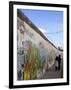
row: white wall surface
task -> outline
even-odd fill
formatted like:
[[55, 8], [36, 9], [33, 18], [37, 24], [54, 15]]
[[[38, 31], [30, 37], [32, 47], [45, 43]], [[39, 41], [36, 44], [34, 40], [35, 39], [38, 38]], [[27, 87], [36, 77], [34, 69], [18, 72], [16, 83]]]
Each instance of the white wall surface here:
[[[0, 90], [8, 90], [9, 89], [8, 86], [8, 80], [9, 74], [8, 76], [9, 70], [9, 51], [8, 53], [9, 49], [9, 43], [8, 45], [9, 41], [9, 0], [0, 0]], [[53, 3], [57, 3], [70, 4], [70, 17], [71, 15], [71, 0], [23, 0], [21, 1], [26, 1], [27, 2], [28, 1], [33, 2], [31, 1], [36, 2], [42, 2]], [[52, 87], [54, 86], [50, 87], [43, 87], [33, 88], [29, 88], [29, 90], [34, 90], [32, 89], [37, 90], [35, 89], [40, 90], [41, 88], [41, 90], [45, 89], [45, 90], [49, 89], [47, 90], [54, 90], [52, 89], [57, 90], [61, 90], [59, 89], [67, 90], [71, 90], [71, 78], [70, 80], [70, 85], [68, 86], [56, 86]], [[71, 24], [71, 17], [70, 19], [70, 26]], [[26, 90], [28, 90], [28, 88], [23, 89]], [[70, 46], [71, 46], [71, 42], [70, 41]], [[71, 32], [70, 30], [70, 34], [71, 35]], [[70, 47], [70, 52], [71, 50], [71, 49]], [[19, 1], [21, 0], [16, 0]], [[70, 35], [70, 38], [71, 38], [71, 36]], [[70, 74], [71, 76], [71, 71]], [[69, 63], [71, 64], [71, 62]], [[71, 69], [71, 65], [70, 66]], [[20, 90], [19, 88], [18, 90]], [[71, 27], [70, 28], [71, 30]]]

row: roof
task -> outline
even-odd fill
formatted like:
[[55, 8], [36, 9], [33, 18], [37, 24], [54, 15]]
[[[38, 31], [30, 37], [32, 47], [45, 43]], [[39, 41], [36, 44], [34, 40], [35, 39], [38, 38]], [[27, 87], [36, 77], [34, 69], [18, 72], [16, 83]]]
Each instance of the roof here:
[[[38, 33], [39, 33], [41, 37], [42, 37], [47, 41], [55, 48], [59, 50], [53, 43], [49, 41], [43, 33], [38, 29], [36, 25], [34, 25], [32, 21], [23, 13], [22, 12], [21, 10], [17, 9], [17, 15], [20, 19], [24, 21], [32, 28]], [[60, 51], [62, 51], [61, 49]]]

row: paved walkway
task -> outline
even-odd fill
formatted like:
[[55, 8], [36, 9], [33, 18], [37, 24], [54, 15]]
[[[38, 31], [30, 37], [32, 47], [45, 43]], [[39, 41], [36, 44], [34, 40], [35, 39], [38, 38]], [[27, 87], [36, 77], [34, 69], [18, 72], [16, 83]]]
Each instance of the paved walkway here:
[[62, 76], [62, 70], [58, 71], [55, 71], [55, 65], [54, 65], [44, 73], [40, 78], [41, 79], [50, 79], [61, 78]]

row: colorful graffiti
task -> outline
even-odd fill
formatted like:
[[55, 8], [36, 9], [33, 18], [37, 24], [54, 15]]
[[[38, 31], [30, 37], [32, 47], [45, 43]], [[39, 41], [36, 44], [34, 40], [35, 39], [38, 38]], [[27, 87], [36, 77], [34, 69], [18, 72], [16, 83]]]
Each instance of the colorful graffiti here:
[[[23, 54], [24, 54], [24, 63], [22, 64], [22, 68], [23, 68], [22, 73], [23, 73], [23, 80], [30, 80], [30, 79], [36, 79], [38, 77], [38, 71], [41, 71], [43, 67], [43, 63], [41, 61], [40, 53], [38, 48], [37, 49], [35, 45], [33, 45], [31, 41], [25, 41], [24, 44], [26, 44], [26, 47], [24, 47], [25, 49], [23, 49]], [[25, 45], [24, 46], [25, 46]], [[20, 73], [20, 72], [19, 72]]]
[[[31, 28], [29, 28], [27, 29], [28, 26], [26, 24], [26, 26], [21, 22], [22, 21], [18, 19], [17, 24], [17, 79], [20, 80], [30, 80], [41, 79], [42, 76], [48, 69], [49, 68], [52, 66], [55, 61], [56, 52], [55, 51], [52, 46], [48, 45], [50, 44], [45, 45], [47, 44], [43, 42], [43, 39], [39, 38], [38, 40], [34, 38], [38, 37], [35, 35], [37, 35], [35, 31], [35, 33], [32, 32], [31, 34]], [[35, 39], [36, 41], [38, 43], [35, 43]]]

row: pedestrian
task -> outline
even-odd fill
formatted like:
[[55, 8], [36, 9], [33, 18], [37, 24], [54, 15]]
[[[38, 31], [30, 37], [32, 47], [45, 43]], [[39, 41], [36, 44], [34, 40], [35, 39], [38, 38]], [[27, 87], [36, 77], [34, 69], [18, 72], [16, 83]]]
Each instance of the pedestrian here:
[[58, 70], [60, 70], [61, 64], [61, 55], [59, 55], [58, 58]]
[[58, 56], [56, 56], [55, 61], [55, 71], [59, 70], [58, 69], [58, 64], [59, 66], [58, 61]]

